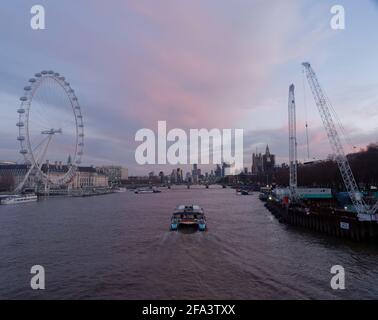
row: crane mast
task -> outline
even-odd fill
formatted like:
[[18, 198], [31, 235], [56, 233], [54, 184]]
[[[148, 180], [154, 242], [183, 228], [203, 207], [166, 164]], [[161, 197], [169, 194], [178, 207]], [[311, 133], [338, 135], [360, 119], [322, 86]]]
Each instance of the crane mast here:
[[292, 198], [296, 198], [297, 194], [297, 150], [296, 127], [296, 112], [295, 97], [294, 92], [296, 87], [292, 84], [289, 88], [288, 110], [289, 124], [289, 162], [290, 178], [289, 185]]
[[374, 215], [377, 208], [377, 205], [371, 208], [366, 204], [360, 193], [345, 153], [342, 144], [339, 134], [332, 117], [330, 110], [332, 106], [326, 96], [321, 87], [317, 77], [311, 66], [308, 62], [302, 64], [304, 68], [308, 82], [315, 100], [319, 112], [325, 129], [334, 155], [347, 191], [352, 202], [358, 214], [359, 220], [370, 221], [375, 220]]

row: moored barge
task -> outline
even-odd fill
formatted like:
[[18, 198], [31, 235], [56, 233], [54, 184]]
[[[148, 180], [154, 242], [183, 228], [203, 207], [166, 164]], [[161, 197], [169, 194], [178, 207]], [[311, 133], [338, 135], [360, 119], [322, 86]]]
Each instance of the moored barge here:
[[363, 221], [359, 219], [357, 213], [352, 211], [348, 206], [340, 207], [334, 199], [322, 199], [306, 198], [296, 202], [290, 202], [288, 197], [279, 198], [275, 194], [271, 194], [267, 197], [265, 206], [280, 222], [302, 227], [333, 236], [350, 239], [356, 241], [369, 241], [378, 244], [378, 222], [375, 214], [370, 221]]

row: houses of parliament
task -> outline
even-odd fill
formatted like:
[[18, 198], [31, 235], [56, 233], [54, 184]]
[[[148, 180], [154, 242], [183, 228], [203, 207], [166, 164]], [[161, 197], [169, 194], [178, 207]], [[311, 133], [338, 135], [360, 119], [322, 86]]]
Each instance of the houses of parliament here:
[[267, 145], [266, 147], [265, 154], [259, 153], [253, 153], [252, 158], [252, 174], [255, 174], [270, 173], [274, 170], [275, 164], [275, 155], [274, 155], [270, 153], [269, 146]]

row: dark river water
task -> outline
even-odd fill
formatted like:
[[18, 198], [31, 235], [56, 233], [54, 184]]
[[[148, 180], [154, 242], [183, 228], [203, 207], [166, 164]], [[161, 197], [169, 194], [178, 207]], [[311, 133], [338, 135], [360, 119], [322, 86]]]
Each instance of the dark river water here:
[[[378, 299], [378, 246], [347, 242], [278, 223], [264, 207], [256, 194], [249, 196], [238, 196], [233, 189], [209, 188], [174, 188], [158, 194], [136, 194], [129, 192], [89, 198], [56, 198], [23, 205], [0, 206], [0, 298], [8, 299], [230, 299]], [[170, 215], [177, 204], [200, 204], [205, 210], [208, 222], [208, 231], [204, 233], [169, 232]], [[46, 290], [33, 291], [30, 286], [30, 268], [34, 265], [43, 265], [46, 273]], [[342, 265], [346, 272], [346, 290], [333, 290], [330, 285], [331, 275], [330, 270], [333, 265]]]

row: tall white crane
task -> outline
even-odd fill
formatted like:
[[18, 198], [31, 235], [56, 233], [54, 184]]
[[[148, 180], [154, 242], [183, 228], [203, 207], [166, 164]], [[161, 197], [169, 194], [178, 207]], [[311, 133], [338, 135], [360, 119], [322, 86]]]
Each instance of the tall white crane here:
[[293, 83], [289, 88], [288, 108], [289, 132], [289, 162], [290, 178], [289, 185], [292, 199], [297, 197], [297, 149], [296, 126], [296, 115], [295, 94], [294, 95], [295, 87]]
[[373, 207], [368, 206], [365, 202], [360, 193], [345, 153], [343, 147], [339, 134], [331, 114], [332, 106], [329, 100], [322, 89], [316, 75], [308, 61], [302, 64], [304, 68], [309, 85], [311, 89], [324, 126], [332, 149], [333, 153], [338, 165], [341, 175], [350, 198], [358, 214], [359, 220], [370, 221], [377, 220], [375, 216], [378, 204]]

